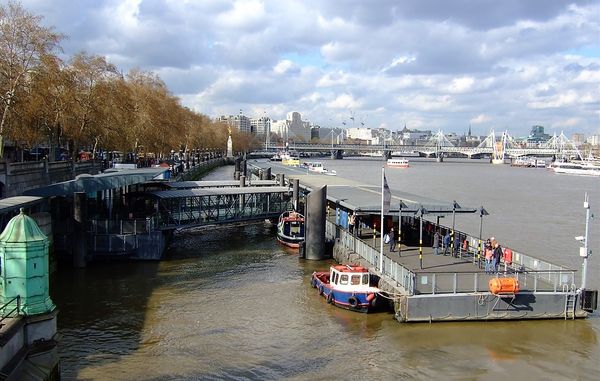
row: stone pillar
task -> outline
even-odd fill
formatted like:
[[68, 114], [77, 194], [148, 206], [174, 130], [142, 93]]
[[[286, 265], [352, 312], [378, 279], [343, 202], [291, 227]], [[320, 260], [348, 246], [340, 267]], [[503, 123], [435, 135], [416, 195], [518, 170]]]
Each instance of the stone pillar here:
[[294, 210], [298, 212], [299, 210], [299, 179], [294, 179], [292, 180], [293, 184], [293, 196], [292, 198]]
[[76, 192], [74, 195], [74, 202], [73, 209], [74, 207], [73, 216], [74, 221], [73, 252], [73, 267], [80, 268], [86, 267], [87, 257], [87, 236], [86, 232], [87, 216], [87, 198], [85, 192]]
[[306, 197], [305, 228], [305, 258], [309, 260], [322, 260], [326, 258], [325, 233], [326, 206], [327, 186], [324, 186], [319, 189], [313, 191]]

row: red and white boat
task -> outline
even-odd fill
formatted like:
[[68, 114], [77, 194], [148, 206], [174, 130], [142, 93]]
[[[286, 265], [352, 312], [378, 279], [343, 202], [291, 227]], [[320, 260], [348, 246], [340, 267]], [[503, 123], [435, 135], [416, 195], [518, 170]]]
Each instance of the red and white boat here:
[[409, 166], [409, 162], [407, 159], [401, 158], [390, 158], [392, 159], [388, 159], [386, 164], [388, 168], [408, 168]]
[[304, 238], [304, 216], [298, 212], [292, 211], [286, 211], [280, 215], [277, 227], [277, 237], [278, 241], [287, 246], [293, 248], [299, 248]]
[[360, 266], [348, 265], [335, 265], [330, 267], [329, 271], [314, 271], [311, 278], [311, 285], [317, 289], [320, 295], [324, 296], [327, 302], [336, 306], [347, 309], [360, 312], [368, 312], [386, 304], [386, 300], [381, 296], [381, 289], [370, 286], [370, 275], [368, 269]]

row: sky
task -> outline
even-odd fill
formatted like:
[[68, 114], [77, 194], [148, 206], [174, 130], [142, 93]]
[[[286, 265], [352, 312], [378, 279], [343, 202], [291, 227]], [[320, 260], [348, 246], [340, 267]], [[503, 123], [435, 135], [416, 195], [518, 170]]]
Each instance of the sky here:
[[600, 1], [522, 0], [331, 0], [202, 0], [21, 0], [26, 9], [45, 18], [42, 23], [69, 37], [62, 42], [63, 53], [67, 58], [81, 51], [104, 56], [124, 72], [136, 67], [157, 73], [188, 108], [213, 117], [243, 113], [250, 117], [266, 116], [283, 120], [288, 112], [297, 111], [307, 120], [324, 127], [366, 127], [399, 130], [404, 127], [465, 134], [471, 125], [473, 134], [487, 135], [491, 129], [508, 132], [515, 137], [528, 135], [533, 125], [543, 125], [547, 133], [600, 135]]

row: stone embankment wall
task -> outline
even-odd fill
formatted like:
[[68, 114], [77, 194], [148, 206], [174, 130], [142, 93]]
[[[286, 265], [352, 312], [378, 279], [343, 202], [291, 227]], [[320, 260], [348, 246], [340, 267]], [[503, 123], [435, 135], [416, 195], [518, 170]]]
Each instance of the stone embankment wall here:
[[10, 163], [4, 162], [0, 162], [0, 198], [17, 196], [22, 194], [24, 191], [49, 185], [55, 183], [74, 179], [77, 175], [85, 173], [90, 174], [95, 174], [99, 173], [101, 167], [100, 162], [94, 161], [85, 161], [81, 162], [65, 161], [52, 162], [42, 161], [34, 162]]

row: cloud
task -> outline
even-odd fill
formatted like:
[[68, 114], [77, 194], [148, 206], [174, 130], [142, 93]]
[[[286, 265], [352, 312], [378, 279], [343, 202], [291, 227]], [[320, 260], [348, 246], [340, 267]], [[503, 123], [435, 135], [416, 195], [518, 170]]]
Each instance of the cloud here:
[[461, 132], [471, 123], [487, 130], [489, 123], [505, 126], [515, 135], [526, 135], [534, 123], [589, 134], [598, 132], [600, 65], [600, 4], [594, 1], [496, 0], [469, 1], [465, 0], [385, 0], [370, 2], [355, 0], [322, 1], [200, 0], [101, 0], [88, 2], [23, 0], [23, 5], [33, 12], [44, 16], [44, 22], [70, 37], [62, 42], [65, 59], [81, 50], [106, 57], [123, 71], [136, 67], [157, 72], [174, 93], [181, 96], [185, 105], [213, 116], [223, 113], [267, 113], [279, 119], [293, 109], [305, 114], [314, 122], [325, 125], [349, 119], [350, 109], [370, 127], [385, 125], [393, 129], [422, 127], [428, 129]]

